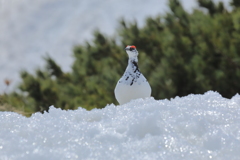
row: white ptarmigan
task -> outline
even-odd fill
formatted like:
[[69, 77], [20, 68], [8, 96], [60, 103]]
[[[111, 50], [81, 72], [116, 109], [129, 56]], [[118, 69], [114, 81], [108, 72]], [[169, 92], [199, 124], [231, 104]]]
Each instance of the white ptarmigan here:
[[125, 49], [129, 57], [128, 64], [128, 65], [123, 75], [118, 82], [114, 90], [115, 96], [120, 105], [124, 104], [132, 100], [133, 99], [143, 98], [150, 97], [151, 95], [151, 88], [148, 82], [141, 72], [140, 71], [138, 67], [138, 52], [135, 46], [131, 45], [128, 45]]

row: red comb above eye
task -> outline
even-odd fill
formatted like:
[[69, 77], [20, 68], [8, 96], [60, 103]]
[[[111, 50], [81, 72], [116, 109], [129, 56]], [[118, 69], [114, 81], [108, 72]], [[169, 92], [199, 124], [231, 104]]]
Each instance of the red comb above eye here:
[[135, 48], [135, 49], [137, 48], [133, 45], [129, 48]]

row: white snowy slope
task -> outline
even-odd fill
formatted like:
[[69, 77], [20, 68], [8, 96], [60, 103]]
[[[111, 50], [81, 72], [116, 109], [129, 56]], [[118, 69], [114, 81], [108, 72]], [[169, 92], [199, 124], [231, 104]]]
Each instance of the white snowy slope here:
[[103, 109], [95, 109], [91, 111], [87, 111], [81, 108], [73, 111], [65, 111], [51, 107], [49, 113], [35, 113], [29, 119], [13, 112], [0, 112], [0, 160], [38, 160], [49, 159], [53, 160], [78, 159], [100, 159], [109, 160], [120, 159], [124, 160], [129, 159], [139, 159], [164, 160], [168, 159], [199, 160], [215, 159], [222, 160], [239, 160], [240, 154], [239, 150], [240, 146], [240, 96], [236, 95], [231, 99], [226, 99], [216, 92], [210, 91], [202, 95], [190, 95], [181, 98], [177, 97], [170, 100], [156, 100], [149, 98], [145, 100], [139, 99], [121, 106], [116, 106], [112, 104]]
[[[96, 0], [34, 0], [34, 2], [31, 0], [0, 0], [0, 93], [4, 92], [6, 88], [4, 84], [4, 79], [9, 79], [13, 82], [10, 86], [11, 90], [20, 80], [19, 71], [23, 69], [33, 72], [37, 67], [43, 67], [44, 63], [42, 58], [47, 53], [56, 60], [56, 62], [62, 66], [64, 71], [69, 71], [73, 61], [72, 56], [72, 47], [75, 45], [91, 39], [93, 30], [98, 28], [101, 31], [106, 34], [111, 35], [115, 34], [114, 32], [118, 25], [118, 22], [123, 16], [126, 20], [131, 21], [136, 20], [141, 26], [147, 16], [154, 16], [158, 14], [163, 14], [167, 9], [167, 0], [129, 0], [106, 0], [102, 1]], [[185, 8], [190, 11], [193, 6], [196, 6], [196, 0], [181, 0]], [[221, 1], [227, 2], [230, 0], [222, 0]]]
[[118, 25], [118, 21], [123, 17], [132, 22], [135, 18], [139, 23], [143, 23], [146, 17], [155, 15], [159, 13], [163, 13], [167, 8], [165, 4], [166, 0], [152, 0], [148, 1], [142, 0], [134, 0], [130, 1], [126, 0], [106, 0], [102, 1], [96, 0], [36, 0], [34, 2], [31, 0], [0, 0], [0, 83], [0, 94], [5, 89], [4, 84], [4, 79], [10, 79], [15, 84], [20, 81], [19, 72], [22, 68], [33, 72], [33, 70], [39, 67], [43, 67], [44, 62], [42, 58], [47, 52], [59, 64], [63, 67], [64, 71], [69, 71], [73, 61], [72, 56], [72, 50], [74, 45], [81, 43], [92, 38], [92, 34], [95, 29], [98, 29], [104, 33], [112, 36]]

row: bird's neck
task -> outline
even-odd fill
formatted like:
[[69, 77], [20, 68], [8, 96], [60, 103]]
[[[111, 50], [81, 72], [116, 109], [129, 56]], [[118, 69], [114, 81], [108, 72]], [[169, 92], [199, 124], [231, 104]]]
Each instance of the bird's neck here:
[[133, 72], [133, 73], [140, 72], [138, 66], [138, 58], [136, 57], [130, 57], [128, 61], [128, 65], [127, 69], [128, 67], [128, 71]]
[[138, 57], [136, 56], [132, 57], [129, 57], [128, 64], [130, 64], [134, 62], [138, 63]]

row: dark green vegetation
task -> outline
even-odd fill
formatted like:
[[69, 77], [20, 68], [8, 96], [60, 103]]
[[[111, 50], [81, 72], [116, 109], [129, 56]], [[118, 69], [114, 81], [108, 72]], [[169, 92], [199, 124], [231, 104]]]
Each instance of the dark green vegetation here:
[[64, 109], [75, 109], [80, 106], [89, 110], [95, 108], [101, 108], [111, 103], [117, 103], [114, 97], [114, 89], [118, 80], [122, 75], [127, 65], [127, 55], [124, 50], [125, 46], [129, 44], [135, 44], [139, 52], [139, 64], [141, 71], [149, 81], [152, 88], [152, 96], [156, 99], [161, 99], [187, 95], [191, 93], [197, 94], [201, 94], [209, 90], [219, 91], [224, 97], [229, 98], [240, 92], [240, 5], [239, 0], [232, 0], [231, 4], [233, 9], [232, 11], [227, 11], [222, 3], [215, 4], [209, 0], [199, 0], [200, 9], [196, 9], [191, 13], [187, 13], [182, 7], [178, 0], [169, 0], [169, 6], [172, 11], [165, 15], [147, 19], [144, 28], [138, 27], [137, 23], [121, 21], [117, 39], [107, 37], [98, 32], [95, 32], [95, 37], [92, 42], [74, 47], [73, 53], [75, 61], [72, 66], [72, 71], [68, 73], [64, 73], [59, 65], [54, 62], [51, 58], [46, 58], [46, 68], [36, 71], [34, 75], [22, 71], [21, 76], [23, 81], [19, 88], [23, 93], [3, 94], [0, 98], [0, 105], [9, 106], [4, 108], [11, 111], [11, 106], [15, 106], [13, 111], [20, 111], [26, 115], [39, 111], [43, 112], [48, 109], [50, 105]]

